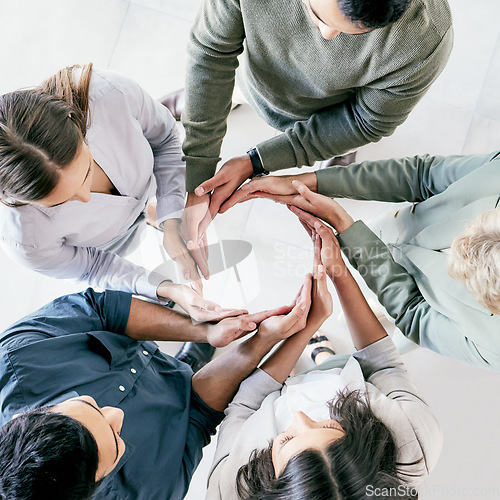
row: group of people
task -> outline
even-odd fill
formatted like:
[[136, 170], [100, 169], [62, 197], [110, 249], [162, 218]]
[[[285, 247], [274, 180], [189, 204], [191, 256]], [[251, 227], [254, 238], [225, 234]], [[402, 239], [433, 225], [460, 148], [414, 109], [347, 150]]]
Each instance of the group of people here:
[[[396, 348], [365, 299], [346, 261], [361, 275], [406, 337], [439, 353], [493, 369], [500, 369], [499, 315], [500, 311], [500, 219], [497, 207], [500, 196], [500, 152], [467, 156], [430, 156], [344, 164], [357, 148], [391, 134], [405, 119], [443, 69], [452, 48], [451, 16], [446, 0], [268, 0], [204, 0], [191, 31], [186, 89], [156, 100], [129, 78], [88, 65], [64, 68], [39, 86], [0, 95], [0, 243], [9, 257], [38, 272], [57, 278], [71, 278], [99, 289], [61, 297], [12, 325], [0, 335], [0, 497], [8, 499], [182, 499], [204, 448], [221, 425], [208, 484], [207, 499], [364, 499], [375, 490], [387, 498], [416, 499], [418, 483], [435, 467], [441, 448], [441, 428], [415, 387]], [[206, 231], [213, 218], [238, 203], [263, 197], [288, 206], [312, 239], [314, 262], [292, 304], [251, 314], [243, 309], [225, 309], [203, 297], [202, 277], [210, 279]], [[281, 133], [223, 164], [216, 173], [228, 113], [241, 97]], [[187, 284], [133, 264], [125, 256], [139, 245], [147, 221], [162, 231], [165, 250], [178, 265]], [[318, 330], [333, 311], [327, 280], [333, 280], [356, 351], [352, 356], [337, 356]], [[334, 197], [412, 203], [375, 222], [354, 221]], [[300, 175], [267, 175], [272, 171], [312, 164], [327, 161], [327, 168]], [[290, 376], [303, 350], [309, 351], [317, 367], [306, 373]], [[155, 341], [185, 341], [178, 356], [161, 353]], [[182, 146], [175, 125], [180, 116], [187, 135]], [[214, 349], [235, 344], [211, 361]], [[186, 313], [172, 310], [173, 302]]]

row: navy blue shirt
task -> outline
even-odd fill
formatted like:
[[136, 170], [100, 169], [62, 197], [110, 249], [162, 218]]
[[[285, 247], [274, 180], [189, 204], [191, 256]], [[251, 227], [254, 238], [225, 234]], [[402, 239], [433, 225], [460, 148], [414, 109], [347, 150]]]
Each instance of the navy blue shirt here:
[[161, 352], [155, 342], [134, 340], [124, 334], [130, 309], [131, 295], [123, 292], [107, 291], [101, 294], [89, 289], [82, 293], [64, 296], [52, 302], [13, 325], [0, 336], [0, 425], [9, 421], [14, 414], [35, 407], [62, 401], [78, 395], [91, 395], [100, 406], [115, 406], [121, 408], [125, 415], [121, 435], [126, 444], [126, 452], [113, 472], [106, 477], [95, 495], [95, 499], [144, 500], [182, 499], [187, 491], [191, 477], [202, 456], [202, 447], [207, 445], [224, 415], [209, 408], [191, 388], [192, 371], [189, 366]]

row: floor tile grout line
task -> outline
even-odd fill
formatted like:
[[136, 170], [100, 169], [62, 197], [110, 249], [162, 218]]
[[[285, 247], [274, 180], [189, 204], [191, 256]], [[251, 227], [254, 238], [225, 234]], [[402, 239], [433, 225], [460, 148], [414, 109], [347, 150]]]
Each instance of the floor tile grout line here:
[[108, 61], [106, 69], [110, 69], [117, 46], [120, 40], [124, 25], [129, 14], [130, 10], [130, 2], [127, 2], [128, 4], [121, 23], [115, 42]]
[[462, 147], [461, 153], [464, 154], [464, 151], [472, 131], [475, 116], [481, 116], [488, 119], [492, 118], [485, 116], [478, 112], [479, 104], [481, 100], [483, 93], [485, 89], [486, 83], [489, 78], [492, 68], [494, 59], [498, 54], [500, 57], [500, 32], [497, 36], [497, 40], [491, 57], [489, 61], [488, 67], [485, 73], [485, 77], [482, 83], [480, 91], [473, 110], [469, 126], [464, 143]]

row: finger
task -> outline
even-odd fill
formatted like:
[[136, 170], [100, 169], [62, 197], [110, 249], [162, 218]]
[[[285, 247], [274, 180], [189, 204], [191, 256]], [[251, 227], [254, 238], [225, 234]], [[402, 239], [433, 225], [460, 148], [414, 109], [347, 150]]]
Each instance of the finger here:
[[214, 176], [201, 184], [195, 189], [195, 194], [199, 196], [208, 193], [225, 183], [226, 181], [223, 176], [218, 173], [217, 172]]
[[287, 314], [292, 310], [293, 306], [288, 305], [284, 305], [277, 308], [258, 312], [252, 314], [248, 316], [251, 320], [259, 324], [266, 319], [273, 316], [278, 316], [282, 315]]
[[194, 242], [198, 241], [198, 232], [199, 224], [200, 220], [192, 216], [188, 216], [183, 222], [181, 228], [181, 235], [186, 243], [186, 247], [190, 250], [194, 246]]
[[229, 317], [236, 317], [246, 313], [246, 310], [236, 309], [222, 309], [218, 311], [209, 311], [204, 309], [196, 308], [197, 310], [193, 313], [196, 317], [194, 318], [198, 321], [205, 322], [217, 322]]
[[248, 197], [254, 190], [251, 185], [252, 181], [243, 184], [239, 189], [235, 190], [232, 194], [227, 200], [223, 202], [219, 209], [219, 213], [224, 213], [235, 205], [244, 201], [247, 201]]
[[306, 185], [301, 182], [297, 180], [293, 180], [292, 182], [292, 186], [296, 189], [296, 191], [300, 194], [307, 200], [311, 202], [317, 194], [312, 192]]
[[297, 206], [304, 209], [308, 210], [311, 206], [309, 202], [305, 198], [300, 195], [284, 195], [274, 194], [261, 191], [257, 192], [254, 192], [253, 195], [257, 195], [261, 198], [269, 199], [277, 203]]
[[197, 265], [205, 279], [208, 279], [209, 275], [208, 267], [208, 263], [205, 255], [199, 245], [197, 245], [191, 249], [190, 248], [190, 253]]
[[299, 220], [299, 221], [306, 231], [311, 239], [315, 240], [314, 239], [313, 231], [310, 225], [305, 222], [304, 220], [300, 219]]
[[314, 279], [318, 279], [318, 267], [321, 263], [321, 239], [320, 237], [317, 233], [315, 236], [314, 245], [314, 249], [313, 270], [313, 275]]
[[289, 209], [302, 220], [303, 220], [307, 223], [312, 227], [314, 228], [315, 226], [316, 221], [320, 221], [317, 217], [310, 213], [296, 206], [291, 205]]
[[213, 198], [211, 197], [209, 206], [208, 207], [207, 211], [204, 215], [200, 222], [198, 230], [198, 239], [201, 239], [202, 235], [204, 235], [206, 232], [212, 221], [214, 217], [213, 212], [215, 205], [212, 205], [213, 201], [212, 200]]
[[207, 270], [206, 279], [210, 278], [210, 273], [208, 265], [208, 260], [209, 256], [208, 245], [207, 234], [203, 233], [201, 240], [201, 250], [203, 253], [205, 260], [207, 263]]
[[295, 306], [300, 299], [304, 285], [302, 284], [293, 301], [291, 305], [294, 306]]

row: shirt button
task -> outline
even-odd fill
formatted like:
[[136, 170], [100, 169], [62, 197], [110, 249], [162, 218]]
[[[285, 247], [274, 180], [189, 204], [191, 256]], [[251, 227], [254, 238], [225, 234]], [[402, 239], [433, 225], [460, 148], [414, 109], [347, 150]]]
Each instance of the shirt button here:
[[130, 370], [132, 374], [136, 374], [137, 372], [137, 370], [133, 368], [130, 369]]
[[122, 385], [120, 385], [119, 388], [120, 391], [123, 392], [125, 391], [125, 387]]
[[150, 353], [146, 350], [143, 350], [142, 353], [146, 356]]

